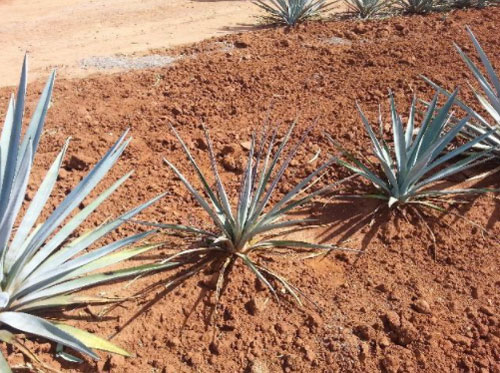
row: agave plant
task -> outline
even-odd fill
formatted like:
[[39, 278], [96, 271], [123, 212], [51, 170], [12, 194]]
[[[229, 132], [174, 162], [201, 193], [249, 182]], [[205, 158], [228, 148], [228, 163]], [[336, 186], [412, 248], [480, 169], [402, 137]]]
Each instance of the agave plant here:
[[[23, 345], [15, 333], [19, 331], [47, 339], [97, 359], [98, 357], [92, 348], [102, 349], [127, 355], [127, 352], [94, 335], [67, 325], [55, 324], [33, 314], [51, 308], [107, 301], [102, 298], [74, 294], [77, 290], [113, 280], [145, 272], [165, 265], [144, 266], [113, 271], [99, 272], [99, 270], [151, 249], [154, 245], [126, 248], [150, 235], [153, 231], [137, 234], [88, 251], [101, 238], [156, 201], [160, 196], [124, 214], [120, 218], [103, 223], [98, 227], [73, 239], [77, 229], [92, 212], [122, 184], [130, 177], [131, 172], [122, 177], [71, 218], [70, 215], [88, 195], [116, 162], [130, 141], [126, 131], [96, 165], [51, 213], [44, 222], [38, 221], [56, 183], [59, 169], [68, 145], [67, 141], [51, 166], [26, 210], [24, 216], [19, 216], [26, 193], [30, 172], [42, 132], [56, 73], [52, 73], [42, 93], [29, 125], [21, 141], [21, 136], [27, 84], [27, 59], [25, 58], [16, 100], [11, 97], [0, 139], [0, 322], [0, 341], [16, 346], [36, 363], [41, 363]], [[0, 371], [11, 372], [6, 360], [0, 353]]]
[[394, 1], [384, 0], [345, 0], [348, 10], [352, 13], [363, 19], [370, 18], [379, 15], [384, 12], [390, 9]]
[[437, 10], [438, 6], [437, 5], [436, 0], [398, 0], [397, 3], [402, 7], [404, 12], [412, 14], [423, 14], [431, 12]]
[[[486, 72], [486, 77], [478, 67], [462, 50], [458, 45], [454, 44], [460, 55], [473, 74], [482, 90], [483, 94], [479, 93], [473, 86], [469, 84], [475, 96], [484, 109], [492, 118], [494, 124], [491, 124], [478, 113], [459, 100], [456, 101], [458, 105], [472, 116], [475, 120], [467, 123], [464, 127], [462, 133], [471, 138], [491, 131], [491, 135], [487, 137], [475, 146], [480, 150], [489, 149], [493, 151], [496, 156], [500, 157], [500, 80], [487, 56], [477, 40], [471, 30], [467, 26], [467, 31]], [[449, 97], [452, 94], [427, 78], [423, 78], [440, 92]]]
[[325, 11], [332, 5], [325, 0], [269, 0], [269, 4], [263, 0], [257, 0], [253, 3], [263, 9], [267, 15], [263, 18], [271, 23], [285, 24], [289, 26], [293, 26], [300, 22], [304, 21], [308, 19], [320, 16], [322, 12]]
[[[378, 138], [360, 107], [358, 106], [362, 121], [370, 137], [373, 147], [373, 151], [382, 171], [382, 175], [371, 167], [367, 166], [335, 141], [332, 137], [328, 136], [333, 145], [341, 151], [348, 161], [339, 161], [348, 169], [372, 182], [377, 189], [376, 193], [367, 196], [387, 200], [389, 207], [407, 204], [418, 204], [429, 207], [440, 209], [434, 202], [439, 202], [440, 198], [447, 195], [481, 193], [489, 190], [483, 189], [454, 189], [450, 190], [434, 189], [431, 186], [457, 173], [471, 168], [488, 159], [489, 150], [467, 156], [467, 151], [490, 135], [491, 131], [478, 136], [466, 143], [451, 150], [447, 148], [471, 118], [468, 116], [449, 126], [452, 115], [451, 110], [459, 90], [455, 90], [448, 99], [441, 109], [437, 109], [437, 103], [438, 95], [436, 94], [426, 110], [423, 120], [418, 128], [415, 122], [416, 98], [412, 102], [406, 129], [404, 129], [402, 120], [397, 111], [392, 94], [390, 96], [390, 101], [393, 138], [393, 152], [382, 138]], [[380, 118], [380, 137], [383, 135], [383, 124]], [[452, 127], [446, 132], [446, 127]]]
[[239, 199], [235, 209], [231, 207], [230, 199], [217, 170], [216, 161], [208, 132], [205, 132], [209, 155], [215, 183], [215, 189], [211, 186], [186, 145], [176, 131], [172, 128], [196, 174], [203, 187], [203, 192], [197, 191], [184, 175], [169, 161], [164, 160], [182, 182], [197, 202], [208, 215], [213, 225], [213, 229], [202, 229], [198, 227], [169, 224], [153, 224], [157, 227], [173, 231], [181, 231], [193, 236], [198, 244], [194, 247], [185, 248], [165, 259], [163, 264], [174, 260], [189, 266], [183, 273], [182, 280], [198, 272], [203, 268], [215, 268], [218, 274], [216, 299], [219, 299], [222, 285], [226, 282], [226, 275], [237, 260], [241, 260], [253, 273], [256, 277], [266, 285], [274, 296], [279, 295], [271, 281], [276, 281], [301, 304], [299, 294], [304, 294], [280, 275], [256, 261], [259, 256], [298, 250], [302, 251], [342, 249], [334, 245], [323, 245], [288, 239], [283, 239], [283, 234], [312, 220], [302, 219], [284, 220], [286, 214], [302, 206], [334, 185], [327, 186], [310, 193], [305, 193], [318, 177], [335, 159], [332, 158], [306, 177], [275, 203], [271, 202], [280, 181], [297, 151], [307, 136], [308, 130], [289, 152], [283, 162], [278, 165], [290, 139], [295, 124], [293, 122], [273, 156], [273, 149], [278, 144], [276, 130], [271, 134], [264, 129], [256, 146], [256, 136], [252, 136], [246, 168], [239, 191]]

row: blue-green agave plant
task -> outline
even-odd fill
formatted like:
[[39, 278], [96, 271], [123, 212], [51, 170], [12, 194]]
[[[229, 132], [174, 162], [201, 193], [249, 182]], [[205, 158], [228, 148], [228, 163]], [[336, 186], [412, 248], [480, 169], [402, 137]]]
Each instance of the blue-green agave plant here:
[[[64, 324], [55, 324], [35, 315], [39, 311], [51, 308], [106, 301], [102, 298], [75, 294], [78, 290], [102, 283], [160, 268], [167, 265], [151, 265], [104, 272], [100, 270], [151, 249], [155, 245], [131, 246], [154, 232], [147, 231], [89, 250], [100, 239], [158, 200], [159, 196], [113, 220], [103, 223], [96, 228], [74, 238], [75, 231], [96, 208], [130, 177], [131, 172], [122, 177], [85, 207], [70, 217], [73, 212], [103, 178], [119, 158], [130, 141], [126, 131], [97, 164], [50, 214], [45, 221], [38, 221], [56, 183], [59, 169], [68, 145], [67, 141], [53, 163], [28, 206], [24, 215], [20, 216], [32, 165], [43, 130], [46, 114], [49, 107], [55, 76], [54, 71], [47, 82], [24, 136], [22, 130], [27, 82], [27, 59], [25, 58], [16, 100], [11, 96], [0, 139], [0, 341], [16, 346], [33, 360], [40, 363], [23, 345], [16, 332], [42, 337], [97, 359], [98, 357], [92, 348], [128, 355], [126, 351], [97, 336]], [[0, 372], [11, 372], [4, 356], [0, 353]]]
[[311, 18], [318, 17], [323, 12], [332, 5], [325, 0], [269, 0], [269, 3], [263, 0], [255, 0], [253, 3], [263, 9], [266, 13], [265, 19], [271, 23], [282, 24], [293, 26], [300, 22], [304, 21]]
[[389, 145], [382, 136], [383, 124], [380, 117], [380, 136], [377, 135], [362, 111], [358, 106], [362, 121], [373, 145], [373, 152], [380, 167], [364, 163], [328, 135], [330, 142], [341, 151], [345, 159], [338, 161], [345, 167], [373, 183], [378, 190], [369, 197], [387, 200], [389, 207], [406, 204], [417, 204], [438, 208], [433, 202], [444, 195], [468, 194], [485, 192], [489, 189], [442, 189], [433, 186], [452, 175], [471, 168], [490, 158], [490, 150], [470, 154], [466, 152], [492, 134], [492, 129], [453, 149], [448, 147], [472, 117], [468, 116], [451, 125], [452, 114], [451, 110], [459, 90], [455, 90], [441, 109], [437, 107], [438, 94], [428, 106], [421, 123], [417, 125], [415, 117], [417, 100], [413, 99], [406, 128], [404, 128], [402, 119], [397, 110], [392, 93], [390, 99], [393, 145]]

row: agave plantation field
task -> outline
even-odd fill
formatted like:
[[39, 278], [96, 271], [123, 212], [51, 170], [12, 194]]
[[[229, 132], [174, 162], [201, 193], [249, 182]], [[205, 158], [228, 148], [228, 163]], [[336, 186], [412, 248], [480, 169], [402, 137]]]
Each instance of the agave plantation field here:
[[[15, 371], [125, 372], [500, 372], [499, 268], [500, 264], [499, 138], [500, 84], [491, 72], [500, 72], [500, 7], [367, 20], [308, 21], [293, 27], [273, 27], [212, 39], [173, 50], [154, 52], [180, 57], [164, 68], [74, 79], [55, 79], [52, 98], [41, 80], [27, 86], [25, 122], [48, 109], [44, 128], [25, 125], [23, 132], [2, 134], [0, 165], [3, 180], [0, 237], [3, 241], [0, 305], [2, 372], [9, 366]], [[4, 154], [14, 135], [21, 140], [18, 161]], [[12, 110], [5, 123], [17, 123], [23, 102], [18, 100]], [[0, 108], [7, 108], [13, 87], [0, 89]], [[53, 219], [63, 227], [63, 237], [53, 226], [35, 224]], [[54, 185], [50, 199], [36, 191]], [[6, 182], [10, 189], [26, 192], [4, 196]]]

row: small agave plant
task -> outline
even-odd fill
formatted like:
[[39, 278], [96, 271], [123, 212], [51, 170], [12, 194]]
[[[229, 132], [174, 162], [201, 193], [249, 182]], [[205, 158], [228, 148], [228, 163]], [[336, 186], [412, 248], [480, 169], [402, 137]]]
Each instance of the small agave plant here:
[[[417, 204], [441, 210], [435, 203], [440, 201], [440, 197], [448, 195], [482, 193], [490, 190], [484, 189], [458, 189], [448, 190], [434, 189], [430, 187], [454, 174], [471, 168], [490, 158], [488, 150], [467, 155], [467, 151], [488, 137], [492, 132], [487, 132], [452, 150], [448, 148], [450, 144], [469, 121], [470, 115], [450, 126], [452, 116], [451, 109], [458, 93], [458, 89], [448, 99], [441, 109], [437, 109], [437, 103], [438, 95], [435, 95], [427, 110], [419, 127], [415, 124], [416, 98], [411, 104], [409, 117], [405, 130], [401, 118], [396, 108], [392, 93], [390, 98], [393, 144], [393, 151], [383, 138], [383, 123], [380, 117], [380, 140], [376, 135], [360, 107], [358, 106], [362, 121], [371, 139], [374, 154], [379, 164], [382, 174], [378, 172], [372, 164], [366, 165], [328, 135], [330, 142], [341, 151], [347, 161], [340, 160], [339, 162], [354, 173], [367, 179], [373, 183], [377, 189], [376, 193], [368, 195], [368, 197], [387, 200], [389, 207], [407, 204]], [[449, 126], [449, 131], [444, 130]]]
[[268, 14], [263, 18], [271, 23], [282, 24], [293, 26], [300, 22], [304, 21], [308, 19], [318, 17], [332, 5], [325, 0], [269, 0], [269, 4], [264, 0], [255, 0], [253, 3], [263, 9]]
[[436, 0], [397, 0], [397, 2], [402, 8], [404, 12], [411, 14], [424, 14], [429, 13], [438, 9], [438, 6]]
[[[484, 109], [493, 119], [492, 125], [478, 113], [459, 100], [456, 101], [457, 105], [470, 114], [473, 119], [464, 126], [462, 133], [470, 139], [488, 132], [492, 134], [486, 138], [475, 146], [478, 150], [490, 149], [498, 157], [500, 157], [500, 80], [486, 54], [475, 37], [471, 30], [467, 26], [467, 31], [486, 72], [485, 76], [478, 67], [462, 50], [459, 46], [455, 44], [456, 49], [476, 79], [483, 92], [481, 95], [473, 86], [469, 84], [475, 96]], [[438, 91], [449, 97], [451, 93], [447, 91], [429, 79], [425, 77], [423, 78]]]
[[363, 19], [367, 19], [381, 14], [389, 11], [394, 1], [390, 0], [344, 0], [349, 12]]
[[[126, 174], [70, 219], [70, 215], [99, 183], [122, 154], [130, 140], [125, 132], [106, 154], [53, 211], [45, 221], [38, 221], [56, 183], [59, 169], [68, 145], [67, 141], [51, 166], [23, 216], [19, 216], [25, 195], [33, 162], [42, 132], [56, 73], [52, 73], [44, 89], [25, 135], [21, 138], [27, 82], [27, 59], [25, 58], [16, 100], [11, 96], [0, 140], [0, 341], [15, 346], [37, 364], [42, 364], [22, 343], [15, 333], [20, 332], [41, 337], [89, 356], [98, 359], [92, 348], [101, 349], [125, 355], [127, 352], [105, 340], [79, 329], [63, 324], [54, 324], [34, 314], [50, 308], [93, 303], [107, 301], [103, 298], [73, 294], [78, 290], [109, 281], [142, 273], [166, 265], [153, 265], [102, 272], [100, 270], [151, 249], [154, 245], [126, 248], [150, 235], [153, 231], [137, 234], [88, 251], [97, 241], [155, 202], [160, 196], [124, 214], [119, 218], [102, 224], [72, 240], [75, 231], [90, 214], [123, 183], [128, 179], [131, 173]], [[4, 356], [0, 353], [0, 372], [11, 372]]]
[[174, 231], [182, 231], [194, 236], [195, 241], [199, 243], [198, 247], [183, 249], [165, 259], [164, 264], [174, 260], [188, 265], [181, 280], [198, 272], [203, 268], [215, 268], [218, 274], [216, 296], [217, 302], [226, 276], [235, 261], [241, 260], [261, 282], [265, 284], [274, 296], [278, 299], [278, 293], [271, 281], [276, 280], [301, 305], [299, 294], [304, 294], [280, 275], [256, 261], [259, 255], [279, 253], [280, 249], [304, 251], [342, 249], [336, 246], [323, 245], [287, 239], [278, 239], [289, 229], [308, 223], [310, 219], [283, 220], [287, 214], [304, 205], [318, 195], [332, 186], [327, 186], [310, 193], [305, 192], [317, 178], [336, 159], [332, 158], [306, 177], [274, 204], [270, 202], [290, 162], [305, 139], [308, 131], [289, 152], [280, 166], [280, 161], [296, 123], [292, 123], [273, 156], [272, 151], [277, 146], [276, 129], [270, 136], [269, 131], [264, 130], [257, 146], [253, 135], [246, 168], [239, 191], [239, 200], [235, 209], [231, 206], [230, 199], [217, 170], [216, 161], [208, 133], [205, 131], [208, 147], [208, 152], [215, 181], [215, 190], [211, 186], [186, 145], [176, 131], [172, 128], [190, 162], [194, 168], [203, 188], [203, 192], [198, 191], [170, 161], [165, 161], [208, 215], [214, 228], [207, 230], [196, 227], [168, 224], [155, 224], [156, 227]]

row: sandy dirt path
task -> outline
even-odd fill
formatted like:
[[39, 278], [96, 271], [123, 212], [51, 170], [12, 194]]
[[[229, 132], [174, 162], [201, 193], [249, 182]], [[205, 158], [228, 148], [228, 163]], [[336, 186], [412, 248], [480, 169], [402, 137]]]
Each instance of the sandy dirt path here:
[[0, 0], [0, 67], [0, 86], [4, 86], [17, 84], [20, 66], [24, 52], [28, 51], [30, 55], [30, 80], [45, 77], [50, 69], [57, 67], [59, 76], [81, 77], [96, 72], [95, 68], [81, 67], [81, 61], [86, 58], [111, 56], [121, 54], [143, 53], [150, 49], [170, 47], [198, 41], [208, 37], [220, 35], [237, 30], [239, 26], [255, 22], [252, 16], [259, 15], [259, 10], [249, 1], [243, 0], [49, 0]]

